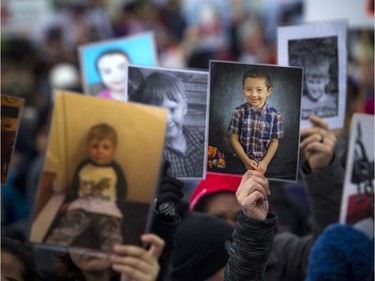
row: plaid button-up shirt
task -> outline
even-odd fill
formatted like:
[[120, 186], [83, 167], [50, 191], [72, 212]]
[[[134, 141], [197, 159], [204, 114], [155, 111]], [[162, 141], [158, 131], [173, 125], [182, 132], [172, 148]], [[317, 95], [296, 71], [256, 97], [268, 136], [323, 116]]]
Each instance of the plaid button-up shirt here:
[[254, 109], [249, 103], [245, 103], [235, 108], [228, 129], [232, 134], [236, 134], [240, 136], [240, 142], [246, 154], [252, 159], [258, 162], [262, 160], [266, 153], [270, 140], [276, 138], [278, 139], [284, 137], [284, 132], [282, 122], [282, 118], [280, 112], [274, 108], [265, 104], [262, 109], [258, 110]]
[[186, 139], [187, 145], [187, 149], [185, 153], [174, 149], [174, 148], [167, 143], [164, 149], [164, 159], [169, 160], [171, 164], [169, 170], [170, 175], [177, 178], [203, 178], [203, 166], [206, 155], [204, 154], [205, 140], [204, 133], [198, 130], [198, 128], [191, 126], [184, 126], [183, 133]]

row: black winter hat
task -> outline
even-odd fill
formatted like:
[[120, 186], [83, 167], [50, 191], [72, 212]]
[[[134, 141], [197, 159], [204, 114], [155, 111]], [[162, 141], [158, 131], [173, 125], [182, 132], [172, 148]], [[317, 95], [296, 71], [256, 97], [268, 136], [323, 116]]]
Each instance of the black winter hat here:
[[210, 215], [196, 212], [188, 212], [182, 221], [176, 232], [175, 239], [175, 248], [171, 258], [171, 279], [174, 281], [202, 281], [211, 276], [227, 264], [229, 256], [228, 252], [232, 242], [233, 226], [228, 223], [224, 220]]

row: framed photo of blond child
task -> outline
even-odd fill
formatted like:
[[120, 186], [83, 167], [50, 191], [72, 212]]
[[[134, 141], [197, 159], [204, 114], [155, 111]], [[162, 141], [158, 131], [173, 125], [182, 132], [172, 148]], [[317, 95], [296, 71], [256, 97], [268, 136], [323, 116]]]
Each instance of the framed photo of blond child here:
[[306, 24], [293, 26], [282, 26], [278, 27], [278, 64], [284, 66], [296, 66], [304, 68], [304, 80], [303, 93], [301, 101], [302, 110], [301, 115], [302, 120], [301, 127], [309, 127], [311, 124], [308, 119], [310, 115], [315, 115], [324, 119], [329, 125], [331, 129], [338, 129], [344, 126], [346, 102], [347, 48], [347, 25], [345, 21], [332, 21]]
[[170, 174], [175, 177], [182, 180], [190, 180], [205, 178], [206, 148], [208, 113], [208, 71], [187, 70], [159, 67], [148, 67], [144, 66], [128, 65], [127, 70], [128, 90], [129, 102], [141, 103], [164, 108], [168, 110], [168, 119], [165, 148], [162, 156], [171, 163], [170, 168]]
[[157, 187], [166, 127], [167, 113], [164, 109], [110, 100], [104, 100], [76, 93], [56, 91], [54, 108], [49, 135], [49, 141], [37, 194], [30, 232], [30, 241], [44, 247], [51, 247], [70, 251], [81, 248], [86, 248], [101, 252], [109, 252], [114, 244], [134, 244], [141, 245], [140, 235], [149, 229], [151, 209]]
[[357, 113], [353, 115], [351, 123], [349, 143], [346, 164], [345, 177], [341, 204], [340, 223], [349, 224], [361, 229], [371, 237], [375, 236], [374, 235], [373, 208], [374, 204], [374, 115], [362, 114]]
[[212, 60], [210, 62], [209, 87], [210, 91], [208, 152], [207, 171], [230, 174], [242, 174], [249, 169], [260, 171], [273, 181], [296, 181], [299, 155], [300, 102], [302, 90], [302, 78], [303, 70], [299, 67], [282, 67], [274, 65], [250, 64]]
[[1, 95], [1, 184], [6, 184], [13, 154], [18, 131], [20, 126], [23, 108], [24, 106], [24, 99], [16, 97], [4, 95]]
[[123, 101], [127, 101], [127, 96], [125, 96], [125, 87], [128, 83], [125, 79], [125, 65], [130, 64], [135, 64], [149, 66], [158, 66], [158, 60], [154, 32], [150, 31], [136, 34], [116, 39], [97, 42], [79, 46], [79, 55], [84, 93], [88, 95], [107, 99], [111, 99]]

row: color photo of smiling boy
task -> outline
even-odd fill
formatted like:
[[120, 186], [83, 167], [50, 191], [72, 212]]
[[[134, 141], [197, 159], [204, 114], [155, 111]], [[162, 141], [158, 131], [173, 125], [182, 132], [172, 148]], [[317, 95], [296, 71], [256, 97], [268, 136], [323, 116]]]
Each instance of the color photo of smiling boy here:
[[268, 165], [274, 156], [278, 148], [278, 139], [282, 138], [284, 135], [281, 113], [273, 107], [267, 105], [266, 98], [272, 94], [271, 78], [267, 72], [258, 68], [251, 68], [243, 75], [243, 94], [247, 102], [235, 108], [228, 128], [231, 134], [230, 141], [233, 149], [237, 155], [245, 165], [246, 169], [252, 169], [265, 173]]

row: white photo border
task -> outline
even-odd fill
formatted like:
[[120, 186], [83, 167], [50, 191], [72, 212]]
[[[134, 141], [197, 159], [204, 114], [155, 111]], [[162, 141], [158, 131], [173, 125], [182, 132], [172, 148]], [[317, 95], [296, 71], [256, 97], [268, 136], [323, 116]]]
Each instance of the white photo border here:
[[[343, 21], [333, 21], [310, 23], [300, 25], [288, 26], [279, 26], [277, 30], [277, 49], [278, 65], [285, 66], [289, 66], [288, 40], [309, 39], [317, 39], [330, 36], [337, 36], [338, 44], [338, 99], [339, 103], [337, 116], [324, 118], [331, 129], [339, 129], [344, 127], [346, 104], [347, 72], [347, 21], [341, 20]], [[311, 127], [311, 122], [308, 120], [301, 120], [301, 128]], [[302, 103], [301, 105], [301, 111], [302, 109]]]
[[[86, 64], [95, 62], [92, 60], [86, 60], [84, 57], [85, 53], [91, 50], [101, 52], [107, 49], [114, 48], [124, 50], [126, 49], [126, 45], [129, 41], [134, 44], [139, 40], [149, 38], [152, 43], [150, 47], [149, 54], [151, 58], [151, 62], [144, 63], [145, 65], [150, 64], [150, 65], [159, 66], [159, 60], [157, 50], [155, 34], [153, 31], [145, 31], [141, 32], [127, 36], [117, 38], [113, 39], [105, 40], [90, 43], [78, 46], [78, 55], [79, 63], [81, 70], [82, 87], [85, 95], [93, 96], [90, 92], [90, 86], [94, 83], [90, 83], [88, 78], [89, 74], [88, 68]], [[134, 53], [132, 52], [128, 52], [128, 55], [133, 56], [141, 56], [139, 49], [134, 49]], [[142, 64], [139, 62], [134, 62], [134, 64]]]
[[[355, 148], [357, 140], [360, 139], [369, 158], [368, 161], [374, 161], [374, 116], [369, 114], [358, 113], [354, 114], [352, 119], [350, 131], [350, 135], [348, 147], [348, 151], [346, 161], [346, 167], [344, 180], [339, 222], [343, 224], [348, 224], [347, 219], [349, 204], [349, 197], [358, 194], [358, 190], [355, 184], [356, 183], [352, 183], [352, 174], [354, 166], [355, 152]], [[358, 130], [358, 125], [361, 129], [360, 136]], [[372, 186], [374, 186], [374, 179], [372, 179]], [[364, 191], [359, 194], [364, 194]]]

